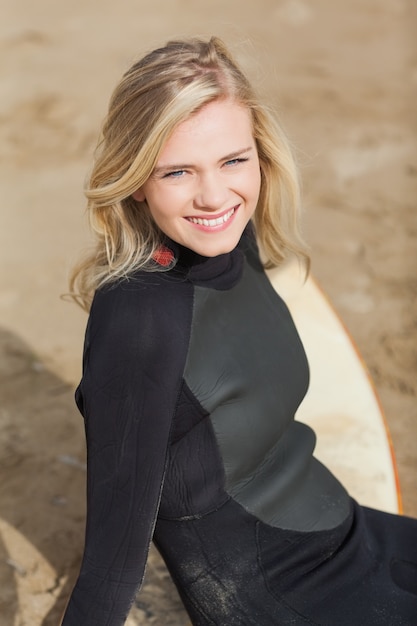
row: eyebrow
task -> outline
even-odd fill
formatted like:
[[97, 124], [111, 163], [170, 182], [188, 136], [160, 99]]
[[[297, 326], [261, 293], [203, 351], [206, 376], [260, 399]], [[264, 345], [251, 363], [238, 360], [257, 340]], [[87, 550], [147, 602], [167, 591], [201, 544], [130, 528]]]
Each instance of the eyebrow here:
[[[194, 167], [192, 164], [167, 164], [165, 165], [155, 167], [152, 173], [152, 176], [159, 175], [165, 172], [187, 169]], [[241, 156], [253, 150], [253, 146], [251, 146], [235, 151], [224, 156], [218, 162], [232, 160]]]

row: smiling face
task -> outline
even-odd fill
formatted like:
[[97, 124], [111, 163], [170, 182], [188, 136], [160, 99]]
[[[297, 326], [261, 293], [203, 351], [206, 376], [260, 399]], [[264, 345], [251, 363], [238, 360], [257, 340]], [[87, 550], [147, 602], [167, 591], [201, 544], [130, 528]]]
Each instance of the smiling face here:
[[133, 198], [141, 202], [145, 201], [156, 224], [171, 239], [201, 255], [210, 257], [229, 252], [236, 246], [257, 205], [261, 181], [259, 161], [252, 126], [250, 111], [229, 100], [219, 100], [208, 104], [176, 128], [162, 150], [153, 173], [146, 183], [133, 194]]

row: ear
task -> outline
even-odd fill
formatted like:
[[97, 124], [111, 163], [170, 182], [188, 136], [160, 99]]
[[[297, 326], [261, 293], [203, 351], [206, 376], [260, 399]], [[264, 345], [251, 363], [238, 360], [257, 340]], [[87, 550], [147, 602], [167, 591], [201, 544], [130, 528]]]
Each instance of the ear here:
[[132, 195], [133, 199], [139, 202], [143, 202], [145, 199], [145, 195], [143, 191], [142, 187], [141, 187], [135, 191]]

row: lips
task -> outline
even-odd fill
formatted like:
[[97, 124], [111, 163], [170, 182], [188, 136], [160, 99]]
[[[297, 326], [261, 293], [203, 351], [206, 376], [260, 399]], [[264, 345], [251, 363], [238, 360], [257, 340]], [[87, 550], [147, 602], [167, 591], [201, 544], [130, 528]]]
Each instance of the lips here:
[[211, 219], [206, 218], [188, 217], [186, 219], [191, 222], [197, 225], [208, 227], [217, 227], [227, 223], [234, 214], [237, 208], [238, 207], [233, 207], [225, 212], [225, 213], [215, 218], [209, 218]]

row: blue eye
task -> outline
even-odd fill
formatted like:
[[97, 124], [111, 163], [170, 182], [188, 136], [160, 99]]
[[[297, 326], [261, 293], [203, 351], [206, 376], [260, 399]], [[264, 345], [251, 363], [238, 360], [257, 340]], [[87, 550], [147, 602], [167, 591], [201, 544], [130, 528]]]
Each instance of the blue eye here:
[[176, 170], [178, 171], [174, 171], [166, 173], [163, 177], [166, 178], [178, 178], [182, 177], [185, 173], [185, 171], [183, 170]]
[[231, 166], [248, 161], [248, 158], [236, 158], [225, 162], [225, 165], [231, 165]]

